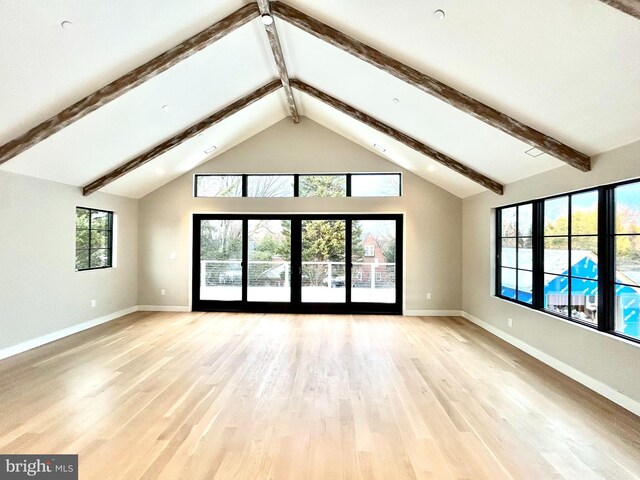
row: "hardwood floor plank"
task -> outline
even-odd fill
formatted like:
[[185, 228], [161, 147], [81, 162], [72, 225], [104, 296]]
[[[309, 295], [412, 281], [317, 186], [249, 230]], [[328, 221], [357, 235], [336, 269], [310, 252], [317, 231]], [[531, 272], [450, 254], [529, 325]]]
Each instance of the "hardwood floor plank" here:
[[140, 312], [0, 362], [0, 453], [79, 453], [82, 479], [104, 479], [102, 465], [110, 464], [111, 479], [325, 479], [365, 480], [479, 479], [503, 480], [552, 479], [640, 479], [640, 419], [472, 324], [456, 317], [428, 317], [231, 314], [227, 313], [156, 313]]

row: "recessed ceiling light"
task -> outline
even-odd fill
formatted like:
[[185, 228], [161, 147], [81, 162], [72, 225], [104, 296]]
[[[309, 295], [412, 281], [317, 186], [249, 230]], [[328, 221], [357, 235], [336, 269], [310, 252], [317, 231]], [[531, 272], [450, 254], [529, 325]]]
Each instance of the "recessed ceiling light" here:
[[444, 20], [445, 16], [445, 12], [442, 10], [436, 10], [435, 12], [434, 10], [433, 16], [438, 20]]
[[65, 20], [66, 21], [62, 21], [60, 25], [62, 29], [68, 30], [72, 28], [73, 27], [73, 23], [69, 21]]
[[165, 111], [166, 111], [170, 108], [169, 105], [165, 104], [166, 105], [162, 105], [161, 109]]
[[524, 152], [527, 154], [533, 157], [538, 157], [545, 153], [537, 148], [533, 147], [532, 148]]
[[272, 25], [274, 21], [272, 16], [269, 14], [263, 14], [261, 17], [262, 23], [266, 26]]
[[399, 98], [394, 98], [391, 100], [395, 103], [399, 103], [400, 102]]
[[427, 168], [427, 169], [429, 172], [433, 172], [435, 170], [435, 166], [433, 165], [429, 165]]
[[381, 152], [385, 152], [387, 150], [384, 147], [378, 144], [374, 144], [373, 147], [379, 151]]
[[213, 145], [204, 150], [205, 155], [206, 154], [209, 154], [213, 152], [217, 149], [217, 146]]
[[158, 175], [163, 175], [165, 172], [165, 170], [161, 168], [156, 168], [155, 170], [155, 174]]

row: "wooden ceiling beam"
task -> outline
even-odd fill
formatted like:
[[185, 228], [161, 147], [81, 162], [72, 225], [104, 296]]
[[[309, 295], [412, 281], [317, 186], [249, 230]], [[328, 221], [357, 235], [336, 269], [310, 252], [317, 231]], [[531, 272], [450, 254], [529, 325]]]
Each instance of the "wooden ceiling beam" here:
[[293, 87], [319, 100], [370, 127], [384, 134], [422, 154], [427, 156], [475, 182], [496, 193], [502, 196], [504, 188], [503, 185], [480, 173], [466, 166], [446, 155], [438, 151], [378, 120], [298, 79], [292, 79], [291, 83]]
[[272, 14], [269, 0], [257, 0], [257, 4], [261, 15], [270, 17], [273, 23], [264, 25], [268, 39], [282, 84], [292, 119], [296, 123], [300, 122], [296, 104], [293, 95], [281, 45], [274, 20]]
[[157, 145], [101, 177], [83, 188], [83, 195], [88, 195], [102, 188], [110, 183], [179, 145], [214, 125], [229, 117], [269, 94], [281, 88], [281, 84], [280, 80], [273, 80], [246, 96], [211, 115], [167, 140]]
[[599, 0], [602, 2], [610, 6], [627, 14], [635, 17], [640, 19], [640, 0]]
[[256, 5], [252, 3], [242, 7], [223, 19], [178, 45], [174, 47], [98, 90], [23, 134], [0, 147], [0, 165], [52, 135], [155, 76], [161, 73], [208, 46], [246, 23], [259, 16], [259, 10]]
[[480, 120], [582, 171], [590, 171], [590, 157], [556, 140], [493, 108], [478, 101], [435, 79], [412, 68], [373, 48], [317, 20], [282, 2], [273, 2], [272, 11], [276, 16], [310, 34], [374, 66]]

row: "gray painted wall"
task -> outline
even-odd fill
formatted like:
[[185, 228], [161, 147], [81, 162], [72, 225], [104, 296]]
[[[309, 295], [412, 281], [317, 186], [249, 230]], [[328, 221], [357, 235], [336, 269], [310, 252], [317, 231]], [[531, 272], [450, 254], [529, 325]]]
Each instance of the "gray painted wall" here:
[[[79, 188], [0, 171], [0, 227], [0, 349], [11, 346], [137, 305], [137, 200], [98, 193], [84, 198]], [[91, 207], [115, 211], [117, 221], [117, 268], [80, 272], [75, 271], [75, 206]], [[96, 308], [90, 306], [92, 298], [96, 300]]]
[[[144, 305], [185, 306], [190, 304], [189, 288], [191, 263], [191, 218], [193, 212], [356, 212], [386, 212], [405, 213], [405, 301], [407, 310], [459, 310], [461, 305], [461, 199], [414, 175], [308, 119], [303, 118], [297, 126], [286, 119], [141, 199], [139, 207], [139, 245], [140, 259], [139, 282], [139, 304]], [[268, 172], [302, 173], [307, 172], [354, 172], [358, 171], [402, 171], [404, 175], [404, 196], [399, 198], [269, 198], [265, 199], [239, 198], [193, 198], [193, 172], [255, 173]], [[426, 300], [426, 292], [432, 292], [432, 300]], [[178, 254], [175, 260], [169, 259], [172, 252]], [[166, 289], [166, 296], [160, 296], [160, 289]]]
[[[635, 400], [640, 402], [640, 384], [637, 373], [640, 362], [640, 346], [592, 330], [497, 298], [493, 296], [495, 254], [494, 207], [627, 179], [640, 177], [640, 141], [593, 157], [592, 172], [582, 173], [571, 167], [566, 166], [508, 185], [502, 197], [489, 193], [480, 194], [463, 201], [463, 310], [535, 348], [559, 360]], [[507, 318], [512, 318], [514, 322], [512, 329], [507, 326]]]

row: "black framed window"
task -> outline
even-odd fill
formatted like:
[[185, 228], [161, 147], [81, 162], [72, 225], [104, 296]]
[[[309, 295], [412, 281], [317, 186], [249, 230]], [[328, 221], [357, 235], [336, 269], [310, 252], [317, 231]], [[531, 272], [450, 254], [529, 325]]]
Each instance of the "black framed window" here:
[[299, 175], [299, 197], [347, 197], [347, 175], [321, 174], [317, 175]]
[[597, 326], [598, 295], [598, 216], [599, 194], [598, 189], [557, 197], [544, 200], [544, 228], [543, 232], [544, 252], [544, 309], [578, 321], [588, 323]]
[[76, 271], [109, 268], [113, 266], [113, 212], [88, 208], [76, 207]]
[[401, 196], [401, 179], [400, 174], [396, 174], [380, 173], [382, 174], [357, 173], [350, 176], [351, 183], [350, 186], [350, 194], [354, 197], [390, 197]]
[[606, 332], [640, 342], [640, 181], [635, 180], [531, 201], [526, 203], [501, 207], [496, 210], [496, 296]]
[[615, 229], [612, 238], [612, 244], [614, 249], [615, 267], [615, 275], [612, 282], [614, 291], [612, 308], [614, 320], [614, 332], [640, 340], [640, 182], [617, 186], [614, 192], [615, 211], [614, 224]]
[[532, 303], [533, 282], [532, 273], [533, 266], [532, 261], [532, 239], [533, 233], [532, 212], [533, 204], [531, 203], [501, 209], [499, 233], [499, 253], [498, 257], [499, 273], [499, 291], [502, 296], [528, 304]]
[[251, 197], [259, 197], [263, 198], [270, 197], [294, 197], [294, 175], [246, 175], [246, 196]]
[[196, 174], [194, 180], [194, 196], [202, 198], [225, 197], [327, 197], [397, 197], [402, 195], [402, 175], [398, 173], [368, 173], [364, 172], [349, 174], [333, 173], [311, 174]]
[[196, 175], [195, 186], [195, 197], [243, 197], [243, 180], [242, 175]]

